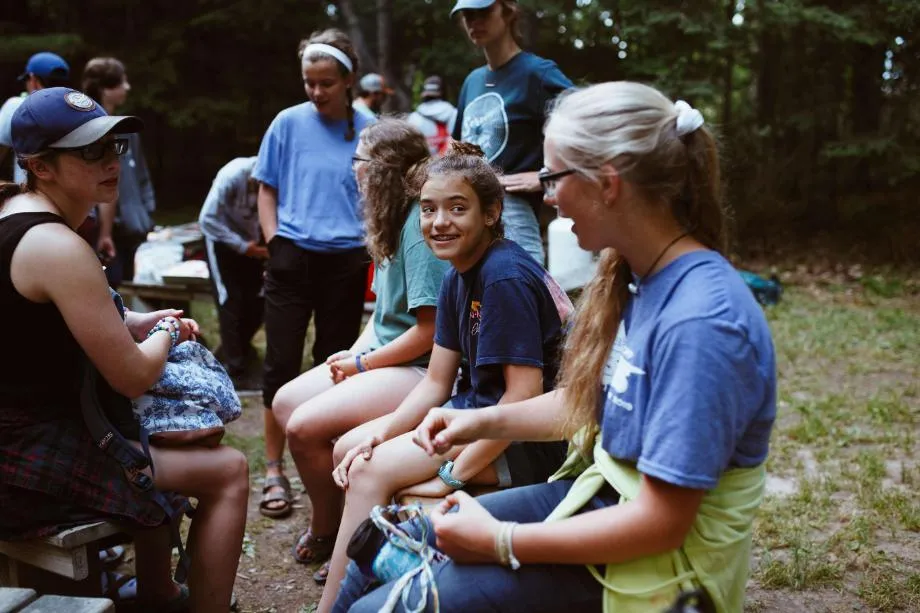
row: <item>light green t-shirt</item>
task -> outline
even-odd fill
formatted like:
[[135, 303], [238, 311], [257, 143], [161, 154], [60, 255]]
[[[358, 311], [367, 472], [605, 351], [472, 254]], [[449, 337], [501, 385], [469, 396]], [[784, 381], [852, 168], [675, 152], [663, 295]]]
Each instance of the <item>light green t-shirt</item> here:
[[[399, 246], [392, 259], [376, 266], [373, 287], [377, 297], [374, 315], [374, 326], [377, 342], [371, 349], [376, 349], [396, 339], [417, 323], [413, 310], [425, 306], [436, 306], [442, 278], [450, 266], [449, 262], [437, 259], [424, 241], [420, 228], [420, 209], [418, 203], [413, 203], [400, 235]], [[408, 365], [427, 366], [430, 356], [430, 352], [412, 361]]]

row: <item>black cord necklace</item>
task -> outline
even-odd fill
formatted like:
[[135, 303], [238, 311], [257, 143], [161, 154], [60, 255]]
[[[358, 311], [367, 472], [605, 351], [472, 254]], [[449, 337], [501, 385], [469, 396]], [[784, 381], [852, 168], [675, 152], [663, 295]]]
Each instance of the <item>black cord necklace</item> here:
[[689, 232], [683, 232], [667, 244], [655, 259], [645, 274], [641, 276], [637, 282], [630, 282], [627, 287], [630, 293], [637, 296], [639, 293], [641, 284], [645, 277], [652, 272], [657, 264], [669, 249], [681, 239], [689, 235]]

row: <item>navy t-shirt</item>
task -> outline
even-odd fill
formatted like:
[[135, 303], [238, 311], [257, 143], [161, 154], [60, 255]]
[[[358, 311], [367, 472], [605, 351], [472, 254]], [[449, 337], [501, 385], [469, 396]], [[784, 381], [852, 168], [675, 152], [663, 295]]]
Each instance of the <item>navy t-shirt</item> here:
[[440, 290], [436, 319], [435, 344], [450, 350], [460, 352], [463, 357], [462, 385], [452, 404], [457, 408], [477, 408], [496, 404], [505, 392], [503, 364], [525, 365], [543, 368], [543, 391], [553, 390], [558, 367], [558, 361], [563, 324], [574, 309], [566, 294], [541, 266], [516, 243], [506, 239], [495, 242], [476, 265], [462, 274], [452, 267], [446, 274]]
[[715, 487], [722, 473], [729, 468], [759, 466], [767, 456], [770, 433], [776, 414], [776, 380], [775, 355], [769, 328], [761, 307], [736, 271], [720, 254], [709, 251], [697, 251], [681, 256], [641, 283], [641, 291], [628, 304], [604, 372], [601, 425], [603, 448], [614, 458], [635, 462], [639, 471], [680, 487], [709, 490]]
[[[527, 52], [520, 52], [502, 66], [492, 71], [487, 65], [476, 69], [465, 79], [458, 100], [458, 113], [452, 138], [478, 144], [490, 162], [507, 174], [539, 170], [543, 165], [543, 130], [550, 102], [563, 90], [573, 87], [573, 83], [563, 74], [554, 62]], [[525, 195], [536, 206], [542, 198], [541, 193]]]

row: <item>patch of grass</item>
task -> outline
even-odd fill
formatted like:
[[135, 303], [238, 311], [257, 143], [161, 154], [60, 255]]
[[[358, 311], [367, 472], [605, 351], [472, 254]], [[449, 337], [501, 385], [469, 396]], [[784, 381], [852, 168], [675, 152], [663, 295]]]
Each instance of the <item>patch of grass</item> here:
[[891, 568], [876, 568], [865, 575], [858, 588], [858, 594], [873, 610], [882, 612], [895, 611], [916, 611], [920, 606], [920, 573], [913, 572], [903, 578]]
[[761, 585], [768, 589], [789, 589], [797, 591], [805, 589], [840, 585], [843, 574], [843, 568], [830, 554], [817, 544], [811, 543], [799, 543], [781, 557], [770, 554], [766, 555], [758, 574]]
[[850, 591], [859, 603], [872, 610], [917, 610], [917, 565], [906, 567], [900, 546], [920, 531], [920, 453], [916, 427], [920, 420], [920, 336], [920, 303], [906, 300], [906, 280], [881, 274], [879, 278], [833, 292], [823, 288], [790, 286], [780, 306], [768, 312], [777, 352], [777, 365], [780, 378], [779, 415], [773, 434], [768, 468], [772, 474], [794, 479], [795, 492], [767, 496], [755, 524], [755, 554], [761, 561], [753, 577], [762, 588], [806, 591], [830, 586]]
[[235, 433], [228, 431], [223, 439], [223, 443], [241, 451], [247, 458], [249, 463], [250, 475], [259, 475], [263, 473], [265, 469], [265, 462], [264, 441], [262, 437], [247, 437], [236, 435]]

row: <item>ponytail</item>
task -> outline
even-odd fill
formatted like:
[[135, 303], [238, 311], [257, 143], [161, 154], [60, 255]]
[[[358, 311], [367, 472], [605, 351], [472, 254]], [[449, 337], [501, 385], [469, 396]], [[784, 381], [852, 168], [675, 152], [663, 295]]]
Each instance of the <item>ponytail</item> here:
[[[582, 427], [596, 425], [596, 416], [599, 405], [603, 372], [615, 339], [616, 333], [629, 298], [628, 285], [632, 279], [632, 272], [626, 260], [613, 249], [607, 249], [602, 254], [595, 277], [586, 287], [581, 295], [570, 332], [567, 337], [559, 377], [559, 386], [564, 388], [564, 398], [571, 411], [565, 427], [566, 435], [570, 437]], [[585, 437], [582, 442], [588, 446], [593, 442], [591, 437]], [[590, 456], [590, 449], [581, 449], [583, 453]]]
[[355, 136], [355, 131], [354, 116], [355, 112], [352, 104], [353, 102], [353, 87], [348, 87], [346, 91], [347, 100], [346, 101], [347, 106], [346, 110], [347, 118], [347, 127], [345, 135], [345, 140], [350, 141], [354, 140]]
[[723, 202], [717, 143], [711, 134], [706, 128], [700, 128], [684, 136], [682, 140], [686, 148], [687, 162], [686, 179], [680, 195], [674, 202], [674, 216], [690, 233], [694, 238], [707, 247], [720, 253], [724, 254], [728, 246], [727, 217]]

